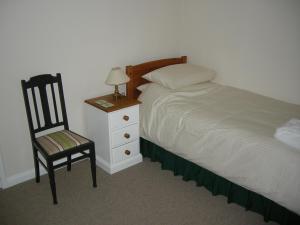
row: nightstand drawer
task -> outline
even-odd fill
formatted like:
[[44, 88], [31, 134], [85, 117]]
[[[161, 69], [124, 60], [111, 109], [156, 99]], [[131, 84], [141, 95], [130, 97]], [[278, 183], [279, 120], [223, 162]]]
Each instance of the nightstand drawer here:
[[113, 163], [117, 163], [130, 158], [139, 154], [139, 141], [137, 140], [133, 142], [128, 144], [123, 145], [117, 148], [112, 149]]
[[139, 107], [137, 106], [133, 106], [131, 107], [130, 107], [113, 112], [109, 114], [110, 128], [113, 130], [115, 130], [138, 122], [139, 120]]
[[111, 136], [111, 140], [112, 148], [118, 147], [119, 146], [133, 141], [139, 138], [139, 126], [137, 122], [136, 124], [128, 126], [124, 128], [113, 132]]

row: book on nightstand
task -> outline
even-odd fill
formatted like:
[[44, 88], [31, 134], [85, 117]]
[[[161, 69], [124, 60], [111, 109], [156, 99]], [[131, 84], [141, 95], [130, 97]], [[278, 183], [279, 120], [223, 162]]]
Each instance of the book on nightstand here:
[[105, 108], [111, 107], [115, 105], [105, 100], [99, 99], [100, 100], [96, 100], [95, 103]]

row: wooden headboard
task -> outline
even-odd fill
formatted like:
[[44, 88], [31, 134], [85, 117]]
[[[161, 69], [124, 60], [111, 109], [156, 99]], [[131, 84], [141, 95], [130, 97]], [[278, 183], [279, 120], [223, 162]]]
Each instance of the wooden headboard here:
[[169, 65], [187, 63], [187, 56], [183, 56], [178, 58], [173, 58], [163, 59], [147, 62], [140, 64], [132, 66], [133, 65], [126, 66], [126, 74], [129, 76], [130, 80], [127, 84], [126, 89], [128, 99], [129, 98], [138, 98], [138, 97], [140, 93], [136, 88], [141, 85], [150, 82], [142, 78], [142, 76], [152, 71]]

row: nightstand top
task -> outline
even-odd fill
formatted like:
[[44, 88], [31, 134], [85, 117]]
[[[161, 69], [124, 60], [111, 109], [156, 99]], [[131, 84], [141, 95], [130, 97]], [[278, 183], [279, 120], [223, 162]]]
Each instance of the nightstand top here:
[[[111, 112], [128, 107], [142, 103], [136, 99], [127, 98], [126, 96], [123, 96], [119, 99], [114, 101], [113, 94], [109, 94], [111, 95], [100, 96], [95, 98], [85, 100], [85, 104], [86, 103], [93, 106], [106, 112]], [[108, 107], [104, 107], [96, 102], [100, 100], [100, 101], [103, 100], [109, 103], [113, 104], [113, 106]]]

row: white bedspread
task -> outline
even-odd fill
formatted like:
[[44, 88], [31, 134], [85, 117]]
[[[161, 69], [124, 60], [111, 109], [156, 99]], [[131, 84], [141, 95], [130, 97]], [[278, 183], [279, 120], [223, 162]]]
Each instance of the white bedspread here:
[[171, 91], [152, 83], [141, 95], [139, 99], [142, 103], [141, 108], [141, 131], [142, 137], [155, 143], [171, 152], [195, 163], [237, 184], [262, 195], [299, 214], [300, 214], [300, 151], [282, 143], [273, 137], [276, 128], [291, 118], [300, 118], [300, 106], [286, 103], [238, 89], [211, 83], [205, 83], [188, 87], [177, 91]]

